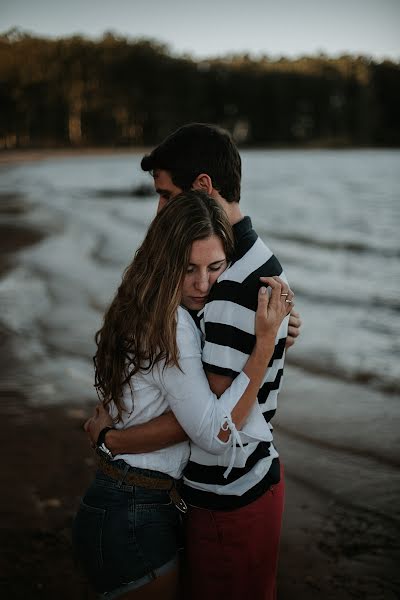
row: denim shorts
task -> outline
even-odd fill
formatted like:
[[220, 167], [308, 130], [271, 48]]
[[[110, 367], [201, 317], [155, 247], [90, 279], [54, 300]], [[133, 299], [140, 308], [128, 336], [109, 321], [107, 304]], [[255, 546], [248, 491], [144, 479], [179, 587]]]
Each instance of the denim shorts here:
[[[176, 567], [181, 537], [180, 533], [181, 523], [180, 515], [166, 491], [146, 489], [125, 484], [121, 481], [117, 481], [98, 471], [95, 478], [82, 499], [73, 526], [74, 553], [87, 578], [101, 598], [112, 599], [150, 582], [157, 577]], [[167, 477], [153, 471], [131, 468], [132, 471], [156, 477]], [[126, 466], [122, 461], [116, 461], [116, 467], [119, 463]]]

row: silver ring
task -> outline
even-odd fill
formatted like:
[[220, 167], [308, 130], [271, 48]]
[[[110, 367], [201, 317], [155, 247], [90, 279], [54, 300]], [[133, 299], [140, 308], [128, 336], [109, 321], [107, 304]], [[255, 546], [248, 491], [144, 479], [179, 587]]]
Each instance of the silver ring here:
[[286, 293], [282, 293], [279, 295], [283, 296], [287, 296], [290, 294]]
[[285, 302], [291, 304], [292, 304], [292, 300], [290, 300], [286, 299]]

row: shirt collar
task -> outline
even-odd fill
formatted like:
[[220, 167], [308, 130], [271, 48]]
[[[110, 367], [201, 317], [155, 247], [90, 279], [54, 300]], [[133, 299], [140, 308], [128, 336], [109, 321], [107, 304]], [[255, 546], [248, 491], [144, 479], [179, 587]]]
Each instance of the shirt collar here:
[[245, 234], [252, 230], [252, 224], [250, 216], [246, 216], [235, 224], [233, 226], [233, 231], [234, 235], [235, 245], [238, 244]]
[[233, 226], [234, 240], [235, 248], [234, 250], [233, 263], [243, 257], [252, 246], [256, 240], [257, 236], [256, 232], [252, 229], [252, 223], [250, 217], [247, 216]]

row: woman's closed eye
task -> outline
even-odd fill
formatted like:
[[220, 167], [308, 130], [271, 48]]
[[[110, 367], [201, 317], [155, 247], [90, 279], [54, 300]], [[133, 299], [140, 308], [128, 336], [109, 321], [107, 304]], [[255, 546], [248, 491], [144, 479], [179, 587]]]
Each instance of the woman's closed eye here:
[[[225, 266], [227, 260], [223, 260], [217, 263], [213, 263], [207, 267], [207, 270], [211, 272], [216, 272], [220, 270]], [[194, 273], [198, 268], [197, 266], [193, 265], [189, 265], [187, 269], [187, 273]]]
[[225, 266], [226, 262], [226, 260], [224, 260], [217, 264], [213, 264], [208, 267], [210, 271], [214, 272], [219, 270]]

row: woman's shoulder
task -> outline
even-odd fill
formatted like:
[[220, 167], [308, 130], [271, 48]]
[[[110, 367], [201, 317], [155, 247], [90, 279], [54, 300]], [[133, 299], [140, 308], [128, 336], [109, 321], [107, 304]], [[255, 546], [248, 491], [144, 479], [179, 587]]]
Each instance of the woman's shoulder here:
[[181, 355], [194, 350], [197, 352], [201, 349], [200, 334], [194, 321], [186, 309], [180, 306], [179, 305], [177, 312], [177, 342]]
[[179, 327], [188, 328], [196, 330], [196, 326], [194, 321], [187, 310], [183, 307], [182, 306], [178, 306], [177, 315], [177, 324]]

